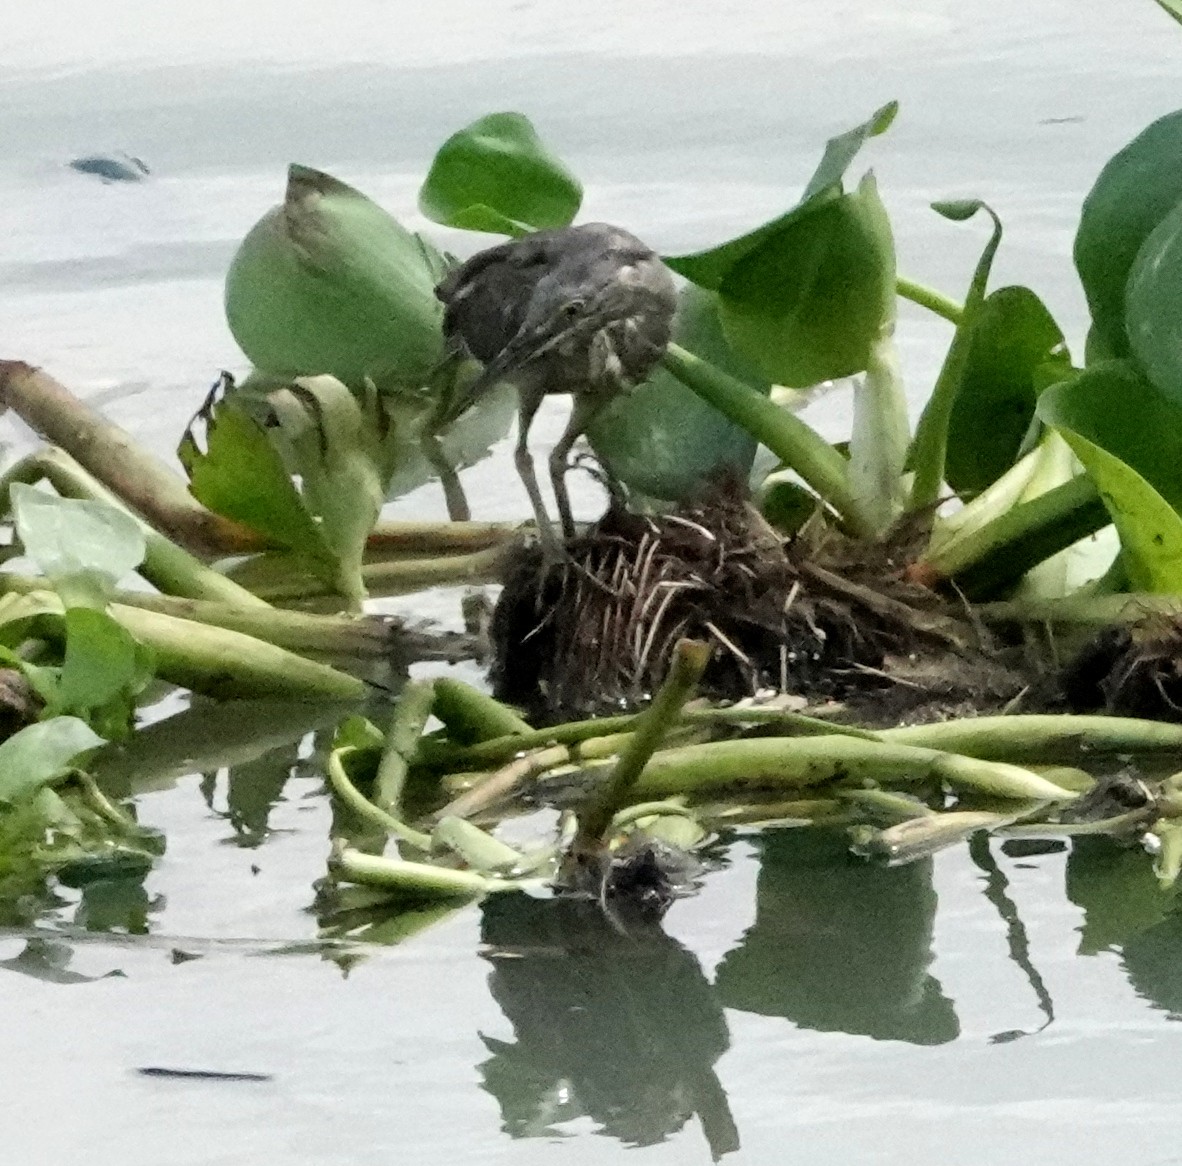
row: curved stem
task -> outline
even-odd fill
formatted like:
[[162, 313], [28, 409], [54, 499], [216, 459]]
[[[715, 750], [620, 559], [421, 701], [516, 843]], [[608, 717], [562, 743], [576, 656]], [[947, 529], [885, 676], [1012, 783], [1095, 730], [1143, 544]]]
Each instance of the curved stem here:
[[931, 311], [954, 325], [959, 325], [964, 312], [964, 306], [938, 291], [899, 275], [896, 280], [896, 291], [899, 296]]
[[975, 269], [963, 311], [934, 388], [917, 427], [910, 460], [915, 472], [910, 505], [912, 511], [925, 511], [937, 502], [945, 472], [949, 426], [956, 399], [967, 368], [973, 321], [985, 297], [992, 263], [1002, 237], [1001, 222], [991, 208], [980, 202], [958, 207], [955, 217], [963, 218], [983, 209], [992, 220], [993, 230]]
[[786, 465], [792, 469], [841, 516], [852, 533], [863, 535], [873, 533], [874, 525], [854, 495], [849, 481], [847, 463], [840, 453], [807, 424], [744, 383], [678, 345], [670, 343], [662, 360], [666, 369], [681, 382], [766, 446]]
[[348, 777], [341, 759], [345, 754], [356, 752], [354, 748], [348, 747], [329, 754], [326, 766], [326, 773], [333, 790], [352, 811], [371, 824], [426, 853], [431, 850], [431, 836], [414, 830], [398, 819], [382, 810], [364, 797]]

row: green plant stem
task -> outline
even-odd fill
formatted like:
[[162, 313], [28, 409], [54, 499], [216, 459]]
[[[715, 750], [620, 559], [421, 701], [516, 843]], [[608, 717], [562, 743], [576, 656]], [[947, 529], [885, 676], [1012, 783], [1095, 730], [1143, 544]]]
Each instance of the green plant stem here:
[[78, 770], [73, 776], [81, 789], [83, 798], [93, 811], [110, 824], [123, 831], [134, 831], [136, 822], [111, 802], [99, 787], [92, 775]]
[[640, 717], [609, 779], [578, 814], [579, 830], [575, 843], [576, 849], [595, 849], [607, 842], [604, 837], [613, 817], [626, 802], [641, 773], [669, 731], [676, 723], [683, 706], [696, 689], [711, 655], [711, 647], [703, 642], [681, 639], [674, 647], [667, 675], [651, 704]]
[[808, 799], [782, 799], [736, 804], [731, 802], [695, 803], [695, 814], [704, 825], [721, 828], [743, 824], [760, 825], [796, 826], [817, 824], [834, 825], [848, 820], [844, 805], [831, 797]]
[[207, 565], [157, 531], [123, 504], [119, 498], [90, 475], [64, 451], [51, 447], [32, 454], [12, 466], [0, 479], [0, 509], [9, 510], [11, 485], [16, 482], [34, 483], [43, 479], [49, 481], [61, 496], [101, 501], [132, 515], [143, 531], [146, 542], [146, 556], [138, 571], [141, 575], [164, 593], [196, 599], [226, 603], [242, 607], [267, 607], [264, 601]]
[[1020, 822], [1001, 828], [999, 832], [1012, 837], [1032, 836], [1037, 837], [1066, 837], [1096, 835], [1125, 835], [1140, 832], [1152, 815], [1152, 810], [1147, 807], [1134, 810], [1102, 820], [1070, 822]]
[[[482, 769], [508, 761], [522, 752], [552, 745], [571, 745], [608, 734], [628, 733], [635, 729], [641, 714], [618, 715], [567, 723], [487, 740], [471, 745], [461, 745], [428, 737], [422, 741], [416, 763], [434, 771], [452, 772], [469, 769]], [[780, 709], [743, 706], [731, 706], [720, 708], [685, 708], [680, 715], [680, 723], [693, 726], [717, 726], [737, 728], [749, 725], [758, 725], [802, 736], [842, 735], [867, 740], [877, 740], [876, 732]]]
[[402, 841], [426, 853], [430, 851], [432, 844], [431, 836], [413, 829], [397, 818], [375, 805], [358, 790], [349, 777], [344, 764], [344, 759], [358, 752], [353, 746], [332, 751], [326, 763], [326, 773], [331, 787], [345, 805], [360, 818]]
[[0, 361], [0, 403], [8, 406], [49, 443], [58, 446], [128, 506], [179, 543], [200, 554], [230, 553], [250, 548], [259, 541], [253, 531], [205, 508], [193, 497], [183, 479], [118, 426], [111, 423], [43, 371], [18, 361]]
[[664, 366], [676, 378], [771, 450], [784, 464], [794, 470], [826, 502], [838, 513], [854, 534], [871, 534], [874, 528], [873, 519], [863, 511], [851, 488], [846, 461], [838, 451], [798, 417], [776, 405], [754, 389], [678, 345], [670, 343], [663, 359]]
[[489, 878], [479, 873], [370, 855], [348, 848], [342, 848], [330, 860], [330, 869], [337, 879], [364, 885], [379, 886], [393, 893], [417, 900], [437, 898], [477, 898], [494, 891], [514, 889], [525, 884], [520, 881]]
[[557, 745], [532, 751], [510, 761], [499, 769], [487, 775], [433, 816], [438, 820], [445, 816], [467, 818], [485, 810], [501, 801], [527, 782], [536, 779], [550, 770], [569, 764], [581, 764], [618, 755], [630, 739], [629, 734], [610, 734], [584, 740], [576, 746]]
[[470, 521], [429, 522], [400, 520], [382, 520], [376, 524], [366, 541], [366, 553], [390, 558], [394, 555], [416, 555], [430, 558], [463, 552], [470, 553], [505, 545], [514, 541], [518, 536], [518, 528], [514, 524]]
[[512, 709], [463, 681], [444, 676], [434, 682], [434, 713], [443, 722], [452, 738], [463, 743], [472, 743], [532, 732], [530, 725]]
[[1018, 815], [980, 811], [949, 811], [912, 818], [881, 830], [873, 830], [858, 841], [855, 847], [856, 852], [884, 860], [891, 865], [901, 865], [929, 857], [938, 851], [961, 841], [978, 830], [992, 830], [1012, 823], [1016, 817], [1024, 815], [1030, 811], [1025, 807]]
[[393, 712], [374, 783], [374, 803], [397, 818], [400, 814], [402, 794], [409, 769], [425, 726], [432, 713], [435, 697], [435, 687], [432, 681], [411, 681], [405, 684]]
[[[297, 653], [314, 652], [358, 658], [384, 658], [398, 651], [402, 644], [403, 625], [393, 617], [314, 614], [281, 610], [264, 605], [243, 607], [222, 602], [189, 599], [145, 592], [117, 591], [113, 598], [114, 608], [132, 607], [237, 631]], [[51, 585], [45, 578], [0, 573], [0, 593], [9, 592], [23, 594], [49, 590]]]
[[1029, 771], [1011, 765], [898, 742], [869, 742], [847, 737], [834, 736], [810, 738], [761, 738], [707, 743], [660, 751], [651, 758], [635, 789], [645, 798], [698, 793], [723, 787], [803, 788], [842, 778], [857, 780], [940, 781], [955, 789], [970, 790], [1001, 797], [1052, 801], [1069, 799], [1076, 796]]
[[918, 423], [910, 460], [915, 473], [910, 503], [912, 511], [930, 510], [938, 500], [944, 480], [949, 424], [968, 361], [974, 319], [985, 296], [990, 269], [1002, 236], [1001, 222], [988, 206], [980, 204], [993, 221], [993, 231], [976, 267], [962, 314], [935, 385]]
[[153, 652], [156, 676], [168, 682], [217, 699], [268, 697], [355, 703], [364, 699], [368, 687], [360, 679], [242, 633], [131, 607], [121, 607], [111, 613], [134, 638]]
[[[500, 544], [480, 551], [429, 558], [409, 558], [364, 563], [361, 569], [361, 579], [370, 598], [412, 593], [429, 587], [497, 582], [501, 578], [508, 551], [507, 545]], [[310, 574], [298, 559], [281, 552], [268, 552], [234, 564], [228, 571], [226, 577], [253, 595], [269, 601], [292, 601], [335, 594], [325, 581]]]
[[1159, 853], [1155, 856], [1154, 869], [1159, 883], [1165, 890], [1173, 887], [1182, 871], [1182, 823], [1175, 821], [1158, 821], [1152, 831], [1158, 838], [1160, 845]]
[[510, 874], [526, 861], [522, 853], [462, 818], [448, 816], [440, 819], [432, 832], [432, 850], [436, 853], [442, 851], [456, 854], [470, 867], [483, 873]]
[[697, 812], [688, 808], [679, 800], [664, 800], [651, 802], [635, 803], [616, 813], [611, 820], [610, 829], [614, 834], [645, 819], [666, 816], [683, 818], [698, 824]]
[[946, 516], [936, 516], [926, 554], [929, 563], [941, 556], [950, 559], [955, 556], [960, 543], [990, 522], [1004, 515], [1021, 503], [1038, 470], [1039, 450], [1033, 450], [1018, 461], [980, 493], [966, 502], [962, 508]]
[[835, 797], [858, 808], [879, 821], [900, 822], [933, 815], [937, 812], [913, 796], [893, 791], [874, 788], [859, 788], [838, 789], [834, 791]]
[[1038, 563], [1109, 524], [1111, 519], [1090, 477], [1081, 475], [1011, 509], [931, 553], [925, 562], [938, 577], [953, 578], [971, 596], [992, 594], [1014, 582]]
[[938, 291], [899, 275], [896, 280], [896, 289], [899, 296], [931, 311], [954, 325], [959, 325], [964, 313], [964, 306]]
[[882, 730], [879, 737], [890, 743], [953, 751], [977, 758], [993, 760], [1055, 761], [1066, 755], [1152, 754], [1182, 752], [1182, 725], [1148, 720], [1101, 715], [1089, 716], [1034, 714], [964, 718], [959, 720]]

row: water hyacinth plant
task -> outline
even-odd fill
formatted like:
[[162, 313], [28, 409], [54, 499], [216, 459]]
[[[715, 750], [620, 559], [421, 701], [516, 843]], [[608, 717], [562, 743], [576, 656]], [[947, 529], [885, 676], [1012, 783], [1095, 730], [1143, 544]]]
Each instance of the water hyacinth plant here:
[[[926, 518], [930, 542], [916, 567], [919, 578], [953, 577], [982, 594], [1003, 590], [1046, 557], [1104, 524], [1107, 514], [1094, 483], [1099, 464], [1086, 433], [1066, 421], [1065, 399], [1086, 401], [1090, 382], [1130, 373], [1130, 368], [1076, 368], [1065, 348], [1061, 331], [1034, 292], [1026, 288], [989, 289], [989, 274], [1003, 232], [997, 216], [978, 200], [934, 204], [940, 214], [957, 221], [984, 214], [993, 228], [962, 305], [897, 274], [890, 223], [874, 179], [868, 173], [847, 189], [847, 173], [862, 149], [889, 129], [898, 109], [892, 102], [855, 128], [832, 139], [797, 203], [773, 221], [696, 255], [666, 256], [667, 265], [687, 280], [665, 366], [594, 422], [590, 441], [609, 472], [638, 496], [669, 500], [687, 497], [722, 468], [748, 475], [759, 443], [779, 460], [763, 487], [770, 517], [781, 516], [787, 487], [795, 520], [817, 506], [854, 537], [879, 538], [908, 513]], [[419, 403], [418, 431], [431, 434], [453, 420], [446, 405], [456, 380], [439, 362], [439, 306], [430, 291], [449, 261], [350, 187], [305, 168], [292, 167], [286, 203], [267, 214], [245, 239], [227, 279], [227, 314], [236, 338], [263, 375], [331, 374], [355, 392], [371, 382], [384, 398]], [[419, 195], [422, 212], [446, 226], [513, 235], [572, 222], [581, 204], [580, 184], [521, 114], [492, 114], [453, 135], [438, 152]], [[1138, 186], [1137, 199], [1122, 198], [1113, 176], [1143, 170], [1140, 155], [1166, 156], [1157, 139], [1170, 130], [1167, 118], [1146, 141], [1113, 161], [1086, 205], [1076, 255], [1105, 347], [1129, 361], [1120, 297], [1125, 259], [1132, 305], [1161, 300], [1143, 273], [1161, 264], [1133, 264], [1138, 246], [1173, 202], [1166, 177]], [[956, 326], [945, 363], [912, 438], [892, 336], [899, 295], [918, 302]], [[786, 391], [854, 376], [854, 420], [848, 443], [835, 448], [778, 402]], [[1139, 369], [1168, 363], [1168, 342], [1154, 356], [1150, 309], [1138, 307], [1139, 383], [1160, 390]], [[1134, 553], [1131, 582], [1143, 590], [1157, 577]], [[954, 515], [937, 514], [936, 505], [953, 495], [966, 504]], [[432, 466], [456, 464], [436, 449]], [[1151, 247], [1164, 250], [1169, 241], [1159, 232]]]
[[[1105, 832], [1158, 840], [1161, 881], [1179, 873], [1178, 780], [1155, 772], [1142, 802], [1120, 810], [1083, 762], [1133, 755], [1148, 769], [1182, 750], [1178, 725], [1115, 717], [998, 716], [870, 731], [766, 704], [720, 707], [689, 701], [706, 684], [713, 655], [684, 628], [659, 637], [604, 619], [591, 646], [601, 650], [613, 628], [653, 670], [637, 680], [645, 711], [546, 726], [450, 677], [406, 683], [405, 628], [362, 612], [367, 598], [440, 584], [504, 580], [525, 556], [514, 528], [470, 522], [458, 474], [507, 432], [515, 400], [507, 384], [468, 400], [474, 368], [444, 347], [438, 286], [455, 261], [353, 187], [317, 170], [293, 164], [284, 197], [245, 237], [226, 275], [225, 314], [252, 374], [220, 378], [179, 444], [187, 485], [36, 370], [0, 363], [0, 396], [58, 446], [27, 457], [0, 479], [0, 503], [28, 572], [0, 574], [0, 679], [22, 686], [24, 727], [0, 745], [0, 824], [46, 872], [111, 853], [142, 872], [153, 845], [89, 777], [128, 784], [195, 765], [238, 765], [255, 738], [291, 750], [309, 726], [326, 731], [317, 746], [341, 819], [330, 865], [340, 881], [371, 884], [400, 898], [457, 900], [545, 883], [600, 894], [624, 868], [674, 892], [679, 878], [662, 847], [689, 850], [729, 823], [771, 821], [853, 826], [861, 851], [905, 862], [978, 831]], [[978, 609], [984, 619], [1082, 621], [1097, 593], [1182, 595], [1182, 343], [1177, 308], [1182, 279], [1182, 182], [1172, 161], [1182, 140], [1182, 113], [1164, 116], [1110, 161], [1084, 203], [1074, 254], [1093, 320], [1085, 353], [1068, 353], [1062, 330], [1032, 288], [990, 286], [1003, 223], [983, 200], [935, 201], [936, 215], [988, 231], [960, 303], [899, 273], [885, 192], [858, 161], [888, 133], [898, 111], [892, 102], [832, 140], [784, 214], [713, 247], [663, 259], [680, 280], [673, 340], [650, 378], [599, 415], [587, 436], [631, 508], [703, 539], [708, 551], [645, 606], [662, 611], [668, 594], [709, 590], [698, 567], [725, 557], [709, 515], [667, 512], [719, 477], [737, 483], [742, 552], [840, 544], [846, 557], [943, 594], [1010, 601]], [[446, 228], [511, 238], [574, 224], [583, 203], [581, 182], [520, 113], [492, 113], [450, 136], [433, 159], [418, 196], [421, 213]], [[947, 603], [922, 628], [916, 611], [819, 561], [784, 586], [784, 612], [820, 580], [844, 605], [853, 639], [878, 634], [869, 617], [914, 620], [920, 636], [960, 651], [961, 612]], [[950, 347], [913, 427], [894, 341], [900, 296], [950, 324]], [[1109, 523], [1119, 536], [1119, 559], [1102, 579], [1056, 608], [1068, 586], [1047, 560]], [[793, 409], [817, 385], [852, 380], [852, 423], [844, 441], [827, 441]], [[382, 523], [384, 503], [434, 476], [444, 483], [452, 524]], [[555, 843], [521, 848], [496, 837], [497, 816], [526, 802], [565, 813]], [[163, 733], [136, 724], [164, 684], [200, 697]], [[785, 642], [774, 645], [782, 689], [819, 660]], [[736, 554], [722, 606], [754, 611], [758, 595], [741, 590], [749, 561]], [[537, 648], [549, 598], [534, 590], [525, 654]], [[730, 625], [705, 619], [717, 647]], [[203, 699], [225, 703], [217, 721]]]

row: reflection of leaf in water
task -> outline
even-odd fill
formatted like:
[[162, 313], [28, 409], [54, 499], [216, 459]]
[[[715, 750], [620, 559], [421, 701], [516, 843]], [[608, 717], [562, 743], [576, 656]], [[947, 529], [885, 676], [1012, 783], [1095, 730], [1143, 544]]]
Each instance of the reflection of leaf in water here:
[[299, 744], [295, 743], [272, 751], [257, 759], [229, 770], [227, 786], [227, 810], [229, 819], [237, 835], [236, 841], [242, 847], [256, 847], [264, 841], [269, 831], [268, 821], [271, 810], [281, 797], [285, 785], [298, 759]]
[[491, 964], [490, 991], [514, 1029], [516, 1044], [484, 1038], [493, 1056], [480, 1067], [486, 1089], [499, 1100], [507, 1132], [515, 1136], [557, 1136], [555, 1125], [587, 1114], [604, 1132], [631, 1146], [663, 1142], [697, 1113], [714, 1159], [739, 1147], [738, 1133], [713, 1067], [730, 1042], [722, 1010], [692, 953], [657, 929], [625, 935], [613, 927], [595, 903], [567, 899], [540, 901], [517, 895], [497, 895], [483, 903], [482, 935]]
[[1145, 852], [1104, 837], [1076, 838], [1067, 865], [1066, 889], [1070, 900], [1085, 911], [1079, 950], [1082, 955], [1115, 949], [1121, 952], [1122, 964], [1134, 991], [1174, 1019], [1182, 1019], [1182, 913], [1178, 913], [1177, 887], [1163, 888], [1154, 874], [1152, 862]]
[[893, 868], [873, 866], [847, 853], [844, 836], [812, 830], [788, 829], [767, 832], [760, 841], [762, 861], [758, 880], [756, 922], [721, 964], [715, 981], [722, 1005], [750, 1012], [784, 1017], [802, 1027], [931, 1045], [952, 1041], [960, 1032], [954, 1006], [927, 970], [932, 957], [931, 940], [936, 903], [930, 860]]
[[1084, 921], [1080, 931], [1079, 954], [1090, 955], [1118, 947], [1134, 937], [1153, 928], [1167, 918], [1175, 902], [1176, 888], [1163, 889], [1155, 875], [1151, 861], [1143, 851], [1103, 837], [1079, 837], [1074, 840], [1066, 871], [1066, 892], [1069, 899], [1084, 911]]
[[97, 753], [87, 767], [105, 788], [123, 796], [171, 786], [178, 776], [244, 765], [273, 749], [298, 741], [314, 729], [335, 723], [346, 710], [343, 706], [263, 699], [216, 702], [198, 701], [177, 714], [138, 730], [131, 740], [121, 746], [107, 746]]
[[1182, 1020], [1182, 914], [1171, 913], [1160, 923], [1132, 937], [1123, 944], [1122, 962], [1131, 985], [1138, 995], [1169, 1014], [1169, 1019]]
[[83, 889], [82, 898], [74, 917], [75, 924], [93, 932], [123, 932], [134, 935], [148, 934], [149, 928], [148, 916], [154, 908], [162, 905], [162, 901], [154, 901], [145, 889], [141, 878], [104, 879], [89, 884]]

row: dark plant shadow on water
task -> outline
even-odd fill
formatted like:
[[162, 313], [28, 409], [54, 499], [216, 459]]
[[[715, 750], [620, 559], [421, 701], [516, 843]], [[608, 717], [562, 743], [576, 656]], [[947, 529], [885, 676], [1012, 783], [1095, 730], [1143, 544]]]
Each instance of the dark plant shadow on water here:
[[[971, 837], [968, 844], [970, 857], [983, 876], [983, 894], [996, 911], [1005, 927], [1009, 959], [1021, 970], [1029, 985], [1044, 1019], [1037, 1027], [1008, 1029], [992, 1035], [991, 1044], [1007, 1043], [1043, 1031], [1055, 1021], [1054, 1003], [1046, 983], [1031, 958], [1029, 937], [1016, 905], [1010, 893], [1009, 882], [994, 854], [989, 835], [982, 830]], [[1028, 856], [1044, 852], [1034, 848], [1025, 848]]]
[[480, 1066], [484, 1087], [498, 1099], [506, 1132], [516, 1137], [561, 1135], [561, 1125], [586, 1115], [599, 1124], [600, 1131], [634, 1147], [658, 1143], [680, 1130], [696, 1114], [714, 1159], [739, 1148], [739, 1137], [714, 1066], [730, 1043], [722, 1008], [694, 956], [655, 925], [622, 928], [608, 919], [596, 903], [571, 899], [537, 900], [521, 895], [497, 895], [482, 906], [483, 957], [493, 965], [489, 990], [514, 1029], [515, 1042], [482, 1037], [492, 1056]]
[[932, 958], [932, 929], [937, 903], [930, 860], [894, 868], [872, 865], [850, 854], [843, 833], [788, 829], [768, 831], [755, 841], [760, 854], [755, 923], [721, 963], [716, 980], [717, 995], [722, 1005], [747, 1012], [786, 1018], [802, 1028], [865, 1035], [876, 1039], [935, 1045], [954, 1040], [960, 1032], [954, 1005], [927, 970]]
[[9, 959], [0, 960], [0, 969], [13, 972], [46, 982], [62, 985], [69, 985], [89, 983], [112, 976], [122, 976], [122, 972], [116, 969], [99, 975], [88, 975], [73, 970], [68, 967], [74, 955], [73, 948], [65, 943], [43, 939], [34, 938], [28, 940], [22, 950], [15, 956]]
[[[299, 749], [297, 743], [273, 750], [258, 758], [234, 767], [227, 771], [225, 816], [234, 830], [234, 842], [245, 848], [256, 848], [265, 842], [271, 830], [269, 820], [272, 809], [279, 800], [297, 762]], [[201, 790], [208, 807], [214, 809], [217, 780], [217, 773], [211, 772], [203, 775]]]

